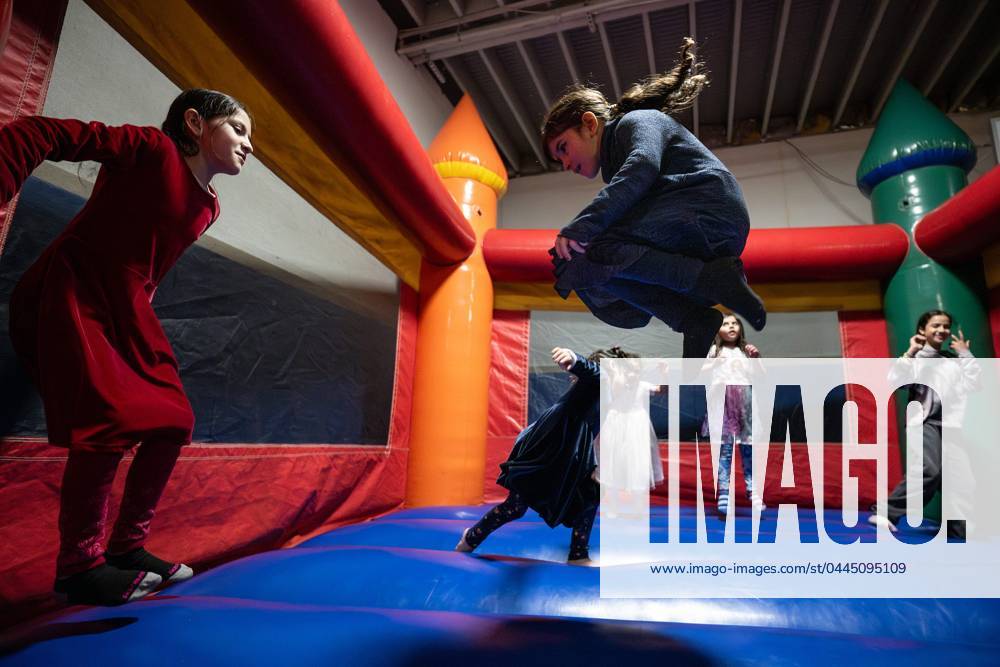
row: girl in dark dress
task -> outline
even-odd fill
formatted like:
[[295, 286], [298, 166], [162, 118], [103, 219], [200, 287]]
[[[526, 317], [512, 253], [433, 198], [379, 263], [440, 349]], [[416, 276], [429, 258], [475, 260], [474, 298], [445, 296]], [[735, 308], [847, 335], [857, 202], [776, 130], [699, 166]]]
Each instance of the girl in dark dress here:
[[749, 233], [749, 217], [738, 182], [720, 160], [670, 115], [691, 105], [708, 79], [700, 73], [688, 38], [675, 68], [634, 86], [614, 105], [595, 88], [577, 87], [564, 94], [548, 112], [542, 130], [544, 144], [550, 156], [568, 170], [591, 179], [600, 173], [606, 185], [576, 218], [561, 230], [552, 251], [557, 290], [565, 299], [572, 290], [603, 321], [622, 328], [642, 328], [654, 316], [684, 335], [684, 357], [704, 358], [722, 322], [722, 314], [711, 306], [719, 303], [744, 316], [757, 331], [763, 328], [767, 319], [763, 304], [747, 285], [740, 258]]
[[[17, 355], [38, 388], [44, 404], [49, 443], [70, 449], [61, 486], [55, 592], [73, 603], [115, 605], [144, 596], [161, 583], [191, 577], [191, 567], [158, 558], [144, 549], [155, 509], [182, 447], [190, 442], [194, 417], [178, 373], [178, 364], [150, 303], [158, 284], [180, 256], [219, 217], [219, 204], [210, 182], [216, 174], [238, 175], [251, 152], [252, 121], [242, 103], [223, 93], [195, 88], [181, 93], [171, 105], [162, 129], [27, 116], [0, 128], [0, 202], [10, 201], [28, 176], [43, 160], [96, 161], [102, 165], [88, 203], [20, 279], [10, 299], [10, 336]], [[137, 445], [117, 518], [105, 554], [104, 543], [112, 484], [122, 456]]]
[[522, 517], [529, 507], [535, 510], [551, 528], [563, 523], [573, 529], [568, 558], [570, 564], [589, 565], [589, 540], [599, 500], [599, 487], [593, 476], [596, 465], [593, 441], [599, 430], [600, 358], [629, 358], [634, 356], [614, 347], [609, 350], [597, 350], [584, 360], [566, 347], [552, 350], [553, 362], [576, 377], [572, 387], [517, 437], [509, 459], [502, 464], [498, 483], [511, 491], [506, 500], [492, 509], [477, 523], [463, 532], [455, 551], [470, 552], [477, 548], [488, 535], [504, 524]]

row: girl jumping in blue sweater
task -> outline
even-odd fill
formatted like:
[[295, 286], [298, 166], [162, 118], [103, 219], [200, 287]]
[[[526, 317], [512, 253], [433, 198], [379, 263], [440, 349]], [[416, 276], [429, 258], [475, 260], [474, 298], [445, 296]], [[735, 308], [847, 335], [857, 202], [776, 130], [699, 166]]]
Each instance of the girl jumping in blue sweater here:
[[670, 115], [691, 105], [708, 79], [698, 72], [691, 39], [687, 39], [674, 69], [634, 86], [614, 105], [597, 89], [579, 86], [564, 94], [547, 113], [542, 132], [548, 154], [566, 169], [591, 179], [600, 173], [606, 185], [576, 218], [561, 230], [552, 251], [557, 291], [565, 298], [574, 290], [595, 315], [607, 323], [624, 328], [642, 328], [654, 316], [684, 335], [684, 357], [704, 358], [722, 322], [722, 314], [711, 306], [719, 303], [742, 315], [757, 331], [764, 327], [767, 315], [760, 299], [747, 285], [740, 259], [749, 231], [749, 217], [738, 183], [721, 161]]

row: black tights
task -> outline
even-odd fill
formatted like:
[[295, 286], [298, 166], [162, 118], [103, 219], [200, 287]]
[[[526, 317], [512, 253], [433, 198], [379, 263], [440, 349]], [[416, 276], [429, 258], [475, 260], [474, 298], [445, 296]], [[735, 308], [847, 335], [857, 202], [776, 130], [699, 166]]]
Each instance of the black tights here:
[[[503, 525], [520, 518], [524, 515], [528, 507], [527, 503], [516, 491], [511, 491], [506, 500], [489, 511], [466, 533], [465, 538], [469, 546], [475, 549], [493, 532]], [[577, 560], [589, 557], [589, 542], [598, 503], [594, 502], [586, 507], [574, 521], [568, 560]]]

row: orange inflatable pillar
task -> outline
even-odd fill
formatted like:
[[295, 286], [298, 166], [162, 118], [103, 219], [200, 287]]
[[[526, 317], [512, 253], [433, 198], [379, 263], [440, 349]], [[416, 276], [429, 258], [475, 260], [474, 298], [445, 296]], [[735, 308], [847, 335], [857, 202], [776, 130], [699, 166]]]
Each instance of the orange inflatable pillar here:
[[424, 261], [421, 268], [413, 401], [406, 499], [407, 505], [476, 504], [482, 501], [485, 461], [491, 324], [493, 309], [493, 286], [481, 251], [484, 233], [496, 226], [497, 202], [506, 189], [507, 179], [503, 164], [469, 96], [464, 97], [427, 151], [438, 172], [478, 237], [473, 253], [459, 265], [437, 266]]

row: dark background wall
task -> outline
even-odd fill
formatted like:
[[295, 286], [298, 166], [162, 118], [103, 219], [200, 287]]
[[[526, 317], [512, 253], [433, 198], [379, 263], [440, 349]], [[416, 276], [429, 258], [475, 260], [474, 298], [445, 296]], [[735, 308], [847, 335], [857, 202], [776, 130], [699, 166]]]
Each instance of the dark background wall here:
[[[210, 443], [318, 443], [379, 444], [387, 441], [395, 352], [395, 310], [377, 318], [349, 310], [196, 246], [189, 250], [160, 285], [153, 304], [178, 359], [181, 376], [196, 414], [195, 441]], [[40, 398], [18, 364], [8, 339], [8, 298], [18, 278], [83, 205], [84, 199], [38, 179], [30, 179], [25, 185], [0, 262], [0, 370], [0, 436], [45, 436], [45, 425]]]

